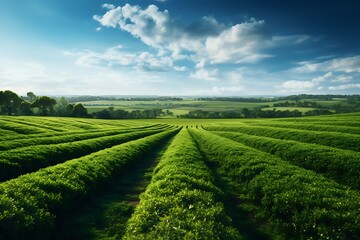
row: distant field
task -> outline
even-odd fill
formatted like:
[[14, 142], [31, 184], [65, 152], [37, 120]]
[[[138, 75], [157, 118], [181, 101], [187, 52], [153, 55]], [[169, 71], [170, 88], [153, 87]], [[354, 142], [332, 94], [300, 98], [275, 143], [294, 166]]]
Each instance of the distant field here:
[[[360, 113], [310, 117], [271, 119], [160, 119], [138, 120], [108, 120], [52, 117], [28, 117], [0, 116], [0, 239], [323, 239], [360, 239]], [[220, 107], [216, 101], [211, 107]]]
[[[191, 99], [185, 99], [182, 101], [135, 101], [113, 100], [89, 101], [81, 103], [88, 109], [89, 113], [100, 111], [112, 107], [116, 110], [121, 109], [131, 112], [137, 110], [161, 109], [164, 111], [168, 110], [174, 113], [173, 114], [160, 117], [163, 118], [175, 118], [178, 116], [187, 114], [191, 111], [199, 110], [211, 112], [236, 112], [240, 113], [244, 108], [252, 109], [259, 108], [263, 110], [272, 110], [275, 108], [281, 111], [285, 111], [287, 110], [292, 111], [297, 110], [303, 113], [313, 110], [320, 109], [315, 107], [274, 107], [274, 104], [287, 102], [291, 103], [295, 103], [295, 101], [285, 101], [263, 102], [257, 103], [247, 102], [225, 101], [195, 100]], [[315, 102], [321, 106], [325, 107], [331, 111], [336, 112], [333, 108], [337, 105], [353, 108], [354, 112], [355, 110], [354, 106], [348, 104], [345, 99], [335, 98], [332, 100], [327, 100], [305, 99], [309, 102]], [[266, 105], [270, 107], [262, 107]]]
[[87, 108], [89, 113], [100, 111], [107, 108], [112, 107], [116, 110], [117, 109], [122, 109], [128, 111], [139, 110], [154, 109], [158, 109], [169, 110], [173, 112], [175, 117], [179, 115], [186, 114], [190, 111], [198, 110], [223, 112], [224, 111], [233, 111], [240, 112], [244, 108], [252, 109], [258, 107], [260, 107], [264, 105], [268, 105], [268, 103], [245, 103], [241, 102], [221, 101], [200, 101], [194, 100], [172, 101], [121, 101], [114, 100], [110, 101], [93, 101], [81, 102]]

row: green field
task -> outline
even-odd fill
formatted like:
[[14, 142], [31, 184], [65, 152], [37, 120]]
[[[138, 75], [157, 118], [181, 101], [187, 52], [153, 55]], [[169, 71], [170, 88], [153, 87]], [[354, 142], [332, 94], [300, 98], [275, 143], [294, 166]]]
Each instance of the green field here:
[[[0, 240], [15, 239], [360, 239], [360, 113], [351, 113], [312, 117], [268, 119], [182, 119], [106, 120], [78, 118], [0, 116]], [[192, 101], [197, 106], [169, 107], [176, 115], [193, 108], [232, 110], [244, 104], [212, 101]], [[155, 105], [168, 106], [163, 103], [151, 103], [147, 106], [140, 102], [124, 102], [113, 107], [148, 107]], [[95, 104], [113, 104], [113, 102], [99, 101]], [[253, 108], [257, 103], [245, 105]]]
[[262, 106], [268, 103], [248, 103], [225, 101], [206, 101], [187, 99], [182, 100], [184, 101], [141, 101], [109, 100], [93, 101], [81, 102], [87, 108], [89, 113], [99, 111], [110, 107], [114, 107], [114, 109], [122, 109], [128, 111], [138, 110], [157, 109], [169, 110], [174, 112], [174, 116], [178, 116], [184, 114], [186, 114], [190, 111], [196, 110], [217, 111], [221, 112], [224, 111], [236, 111], [240, 112], [243, 108], [247, 108], [251, 109]]

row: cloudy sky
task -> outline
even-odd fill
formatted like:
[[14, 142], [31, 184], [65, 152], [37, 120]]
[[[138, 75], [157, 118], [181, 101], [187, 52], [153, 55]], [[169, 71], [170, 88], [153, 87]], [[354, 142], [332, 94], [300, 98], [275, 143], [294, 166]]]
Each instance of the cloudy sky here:
[[171, 95], [198, 95], [223, 96], [312, 94], [360, 94], [360, 2], [355, 0], [330, 1], [326, 0], [235, 0], [114, 0], [110, 1], [88, 0], [0, 0], [0, 90], [10, 89], [22, 95], [31, 90], [38, 95]]

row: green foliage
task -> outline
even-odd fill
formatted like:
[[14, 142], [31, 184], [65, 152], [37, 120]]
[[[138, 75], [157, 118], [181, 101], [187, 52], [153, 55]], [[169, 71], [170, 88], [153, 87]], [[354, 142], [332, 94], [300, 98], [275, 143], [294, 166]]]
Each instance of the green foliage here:
[[252, 136], [240, 133], [226, 132], [216, 132], [218, 135], [229, 138], [249, 146], [275, 155], [291, 163], [304, 168], [312, 170], [338, 182], [352, 187], [353, 188], [359, 190], [360, 188], [360, 178], [358, 174], [360, 171], [360, 153], [352, 151], [311, 144], [310, 144], [287, 140], [283, 140], [257, 136]]
[[223, 204], [221, 202], [223, 194], [221, 190], [215, 186], [214, 179], [211, 172], [204, 163], [201, 155], [194, 142], [186, 129], [183, 129], [176, 137], [166, 151], [155, 170], [153, 178], [145, 193], [140, 196], [140, 203], [128, 223], [125, 239], [241, 239], [240, 235], [235, 228], [231, 227], [231, 219], [226, 215]]
[[59, 233], [54, 231], [56, 224], [55, 220], [63, 218], [85, 200], [90, 194], [94, 194], [104, 183], [108, 183], [115, 176], [120, 174], [123, 169], [134, 161], [139, 161], [141, 157], [163, 141], [168, 139], [179, 131], [177, 128], [173, 130], [162, 132], [148, 137], [133, 141], [100, 151], [81, 158], [72, 160], [55, 166], [42, 169], [34, 173], [21, 176], [21, 177], [0, 184], [0, 239], [50, 239]]
[[22, 100], [21, 99], [17, 94], [9, 90], [4, 90], [6, 91], [0, 91], [0, 113], [2, 112], [8, 114], [8, 115], [12, 115], [13, 113], [17, 113], [18, 109], [19, 106]]
[[205, 127], [206, 130], [217, 131], [224, 131], [237, 132], [252, 135], [268, 137], [279, 139], [300, 141], [298, 142], [312, 143], [338, 148], [356, 151], [360, 151], [360, 137], [359, 135], [339, 133], [320, 132], [301, 130], [293, 130], [281, 128], [271, 127], [267, 126], [267, 127], [240, 125], [242, 126], [209, 126]]
[[[9, 172], [5, 175], [0, 175], [0, 180], [2, 181], [19, 176], [21, 174], [35, 171], [41, 168], [57, 164], [73, 158], [84, 156], [93, 152], [119, 144], [160, 132], [162, 130], [149, 130], [145, 131], [138, 131], [127, 133], [118, 134], [110, 136], [105, 136], [89, 139], [71, 142], [66, 142], [57, 144], [32, 146], [10, 150], [0, 152], [0, 158], [8, 161], [16, 165], [16, 170], [11, 171], [12, 175], [9, 176]], [[4, 163], [8, 166], [7, 162], [0, 162], [0, 164]]]
[[233, 193], [241, 198], [241, 206], [255, 216], [264, 226], [272, 239], [360, 239], [360, 196], [358, 191], [354, 191], [335, 182], [327, 179], [313, 172], [289, 164], [276, 157], [245, 146], [228, 139], [200, 130], [190, 129], [191, 133], [198, 143], [218, 174], [226, 181], [228, 187]]
[[86, 108], [80, 103], [77, 103], [72, 110], [72, 116], [77, 117], [88, 117], [88, 113]]
[[54, 107], [56, 104], [57, 103], [56, 100], [50, 97], [46, 96], [40, 96], [42, 97], [38, 97], [32, 104], [32, 107], [35, 107], [40, 109], [40, 111], [41, 115], [45, 116], [53, 113], [54, 109]]

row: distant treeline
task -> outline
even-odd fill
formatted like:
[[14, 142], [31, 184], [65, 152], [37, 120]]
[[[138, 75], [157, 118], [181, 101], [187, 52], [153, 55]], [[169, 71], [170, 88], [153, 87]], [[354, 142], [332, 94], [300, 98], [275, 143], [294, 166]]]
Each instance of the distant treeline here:
[[262, 98], [248, 97], [250, 98], [242, 97], [199, 97], [201, 98], [197, 98], [194, 100], [203, 101], [223, 101], [240, 102], [250, 102], [255, 103], [266, 102], [270, 102], [274, 101], [274, 98]]
[[20, 97], [15, 93], [9, 90], [0, 91], [0, 114], [15, 115], [21, 115], [30, 116], [34, 115], [49, 116], [78, 117], [92, 117], [88, 113], [86, 108], [80, 103], [70, 104], [66, 98], [62, 97], [57, 99], [46, 96], [37, 96], [32, 92], [28, 92], [26, 96]]
[[[180, 115], [179, 118], [205, 119], [210, 118], [208, 119], [225, 118], [273, 118], [294, 117], [298, 117], [303, 116], [302, 112], [295, 110], [291, 111], [287, 110], [276, 110], [275, 108], [272, 110], [262, 110], [259, 108], [253, 109], [243, 108], [241, 112], [230, 111], [222, 112], [213, 112], [200, 110], [190, 111], [188, 114]], [[310, 116], [319, 115], [332, 114], [332, 112], [328, 110], [324, 109], [316, 109], [305, 112], [304, 116]]]
[[101, 96], [70, 96], [66, 98], [68, 99], [68, 101], [72, 103], [78, 102], [95, 101], [182, 101], [183, 99], [184, 98], [176, 97], [165, 97], [167, 96], [161, 97], [144, 96], [138, 97], [121, 97]]
[[309, 99], [324, 100], [328, 101], [331, 100], [338, 98], [346, 99], [349, 101], [360, 101], [360, 95], [354, 94], [356, 95], [337, 95], [331, 94], [323, 95], [301, 94], [297, 94], [299, 95], [295, 95], [276, 97], [203, 97], [197, 98], [194, 100], [205, 101], [222, 101], [243, 102], [271, 102], [287, 100], [293, 101], [297, 101]]
[[309, 107], [316, 108], [321, 106], [316, 102], [304, 101], [300, 101], [296, 100], [295, 102], [290, 102], [288, 101], [276, 103], [273, 104], [273, 107]]
[[331, 94], [323, 95], [301, 94], [297, 94], [299, 95], [294, 95], [279, 97], [272, 99], [277, 101], [286, 100], [294, 100], [292, 101], [308, 99], [325, 100], [332, 100], [338, 98], [346, 99], [350, 100], [351, 99], [355, 99], [360, 100], [360, 95], [354, 94], [356, 95], [335, 95]]
[[[106, 119], [150, 119], [155, 118], [159, 116], [163, 113], [162, 109], [156, 109], [146, 110], [140, 111], [142, 110], [135, 110], [130, 112], [122, 109], [115, 110], [112, 106], [107, 109], [103, 109], [103, 110], [92, 113], [93, 118]], [[168, 111], [169, 115], [170, 111]]]

